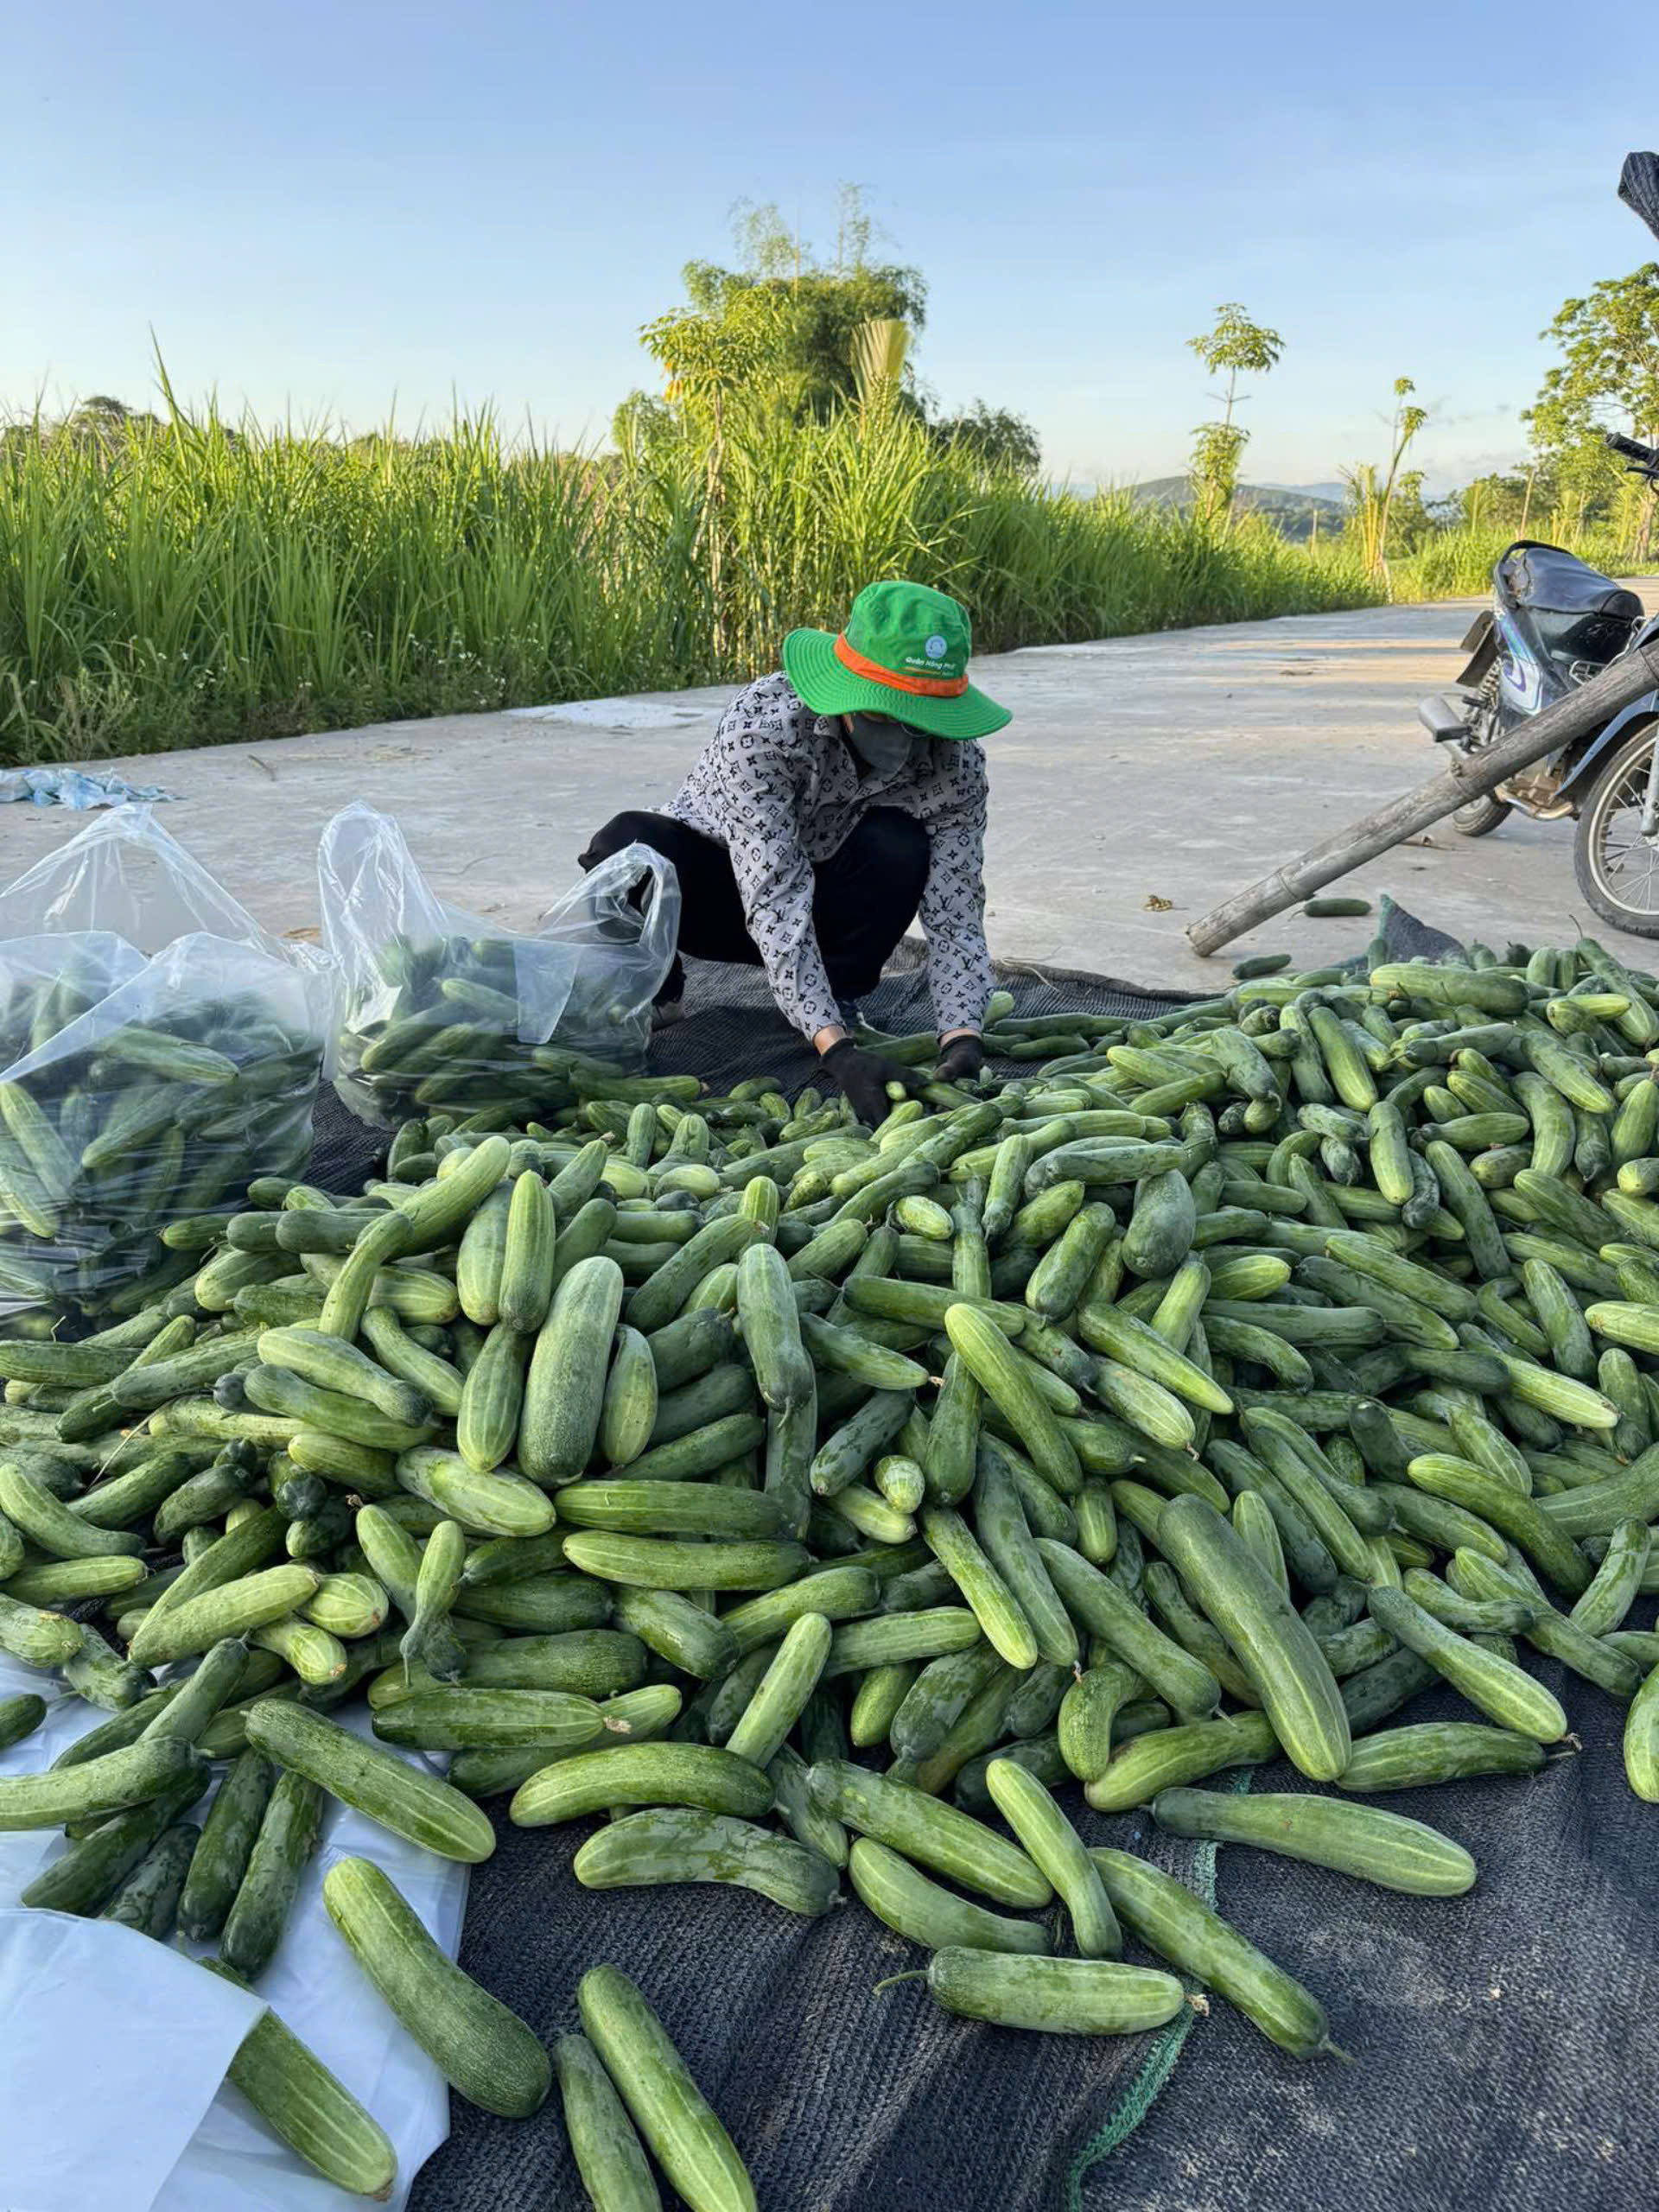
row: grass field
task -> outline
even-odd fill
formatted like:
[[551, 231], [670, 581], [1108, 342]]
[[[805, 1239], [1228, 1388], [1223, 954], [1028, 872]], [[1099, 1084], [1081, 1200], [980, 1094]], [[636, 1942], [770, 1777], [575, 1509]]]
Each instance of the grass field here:
[[[849, 411], [804, 427], [764, 416], [729, 420], [716, 447], [677, 438], [604, 458], [507, 447], [487, 418], [414, 441], [356, 440], [176, 415], [107, 437], [16, 428], [0, 436], [0, 764], [75, 760], [748, 677], [777, 664], [779, 639], [799, 623], [836, 626], [861, 583], [901, 573], [938, 584], [967, 603], [982, 651], [1359, 605], [1387, 596], [1341, 537], [1308, 551], [1247, 517], [1228, 532], [1107, 493], [1082, 499], [990, 473], [899, 414]], [[1481, 533], [1452, 533], [1390, 575], [1395, 597], [1480, 592], [1500, 543]]]
[[[1516, 534], [1509, 531], [1460, 528], [1439, 531], [1419, 553], [1389, 563], [1391, 594], [1397, 600], [1426, 600], [1484, 594], [1490, 590], [1492, 569]], [[1630, 550], [1613, 537], [1583, 536], [1562, 537], [1549, 518], [1539, 517], [1527, 535], [1569, 543], [1580, 559], [1607, 574], [1618, 575], [1631, 573]]]
[[965, 601], [982, 650], [1363, 603], [1378, 594], [1339, 553], [1316, 558], [1248, 522], [1226, 537], [1110, 495], [1077, 499], [989, 474], [897, 415], [868, 421], [849, 411], [824, 424], [739, 426], [714, 455], [680, 442], [605, 460], [505, 447], [490, 421], [463, 421], [418, 442], [356, 441], [182, 417], [108, 440], [13, 430], [0, 445], [0, 761], [81, 759], [745, 677], [777, 664], [778, 640], [795, 624], [837, 625], [862, 582], [900, 573], [932, 582]]

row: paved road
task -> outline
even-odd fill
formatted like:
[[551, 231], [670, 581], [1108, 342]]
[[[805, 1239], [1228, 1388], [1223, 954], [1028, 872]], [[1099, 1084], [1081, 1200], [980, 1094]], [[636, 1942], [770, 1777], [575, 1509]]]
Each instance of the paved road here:
[[[978, 680], [1015, 709], [1012, 725], [989, 741], [994, 817], [988, 858], [990, 938], [999, 955], [1038, 963], [1092, 968], [1147, 983], [1201, 984], [1225, 975], [1224, 961], [1198, 962], [1185, 942], [1185, 925], [1224, 895], [1433, 772], [1433, 752], [1413, 717], [1416, 697], [1452, 681], [1472, 601], [1224, 626], [1013, 653], [976, 663]], [[116, 761], [115, 770], [176, 794], [162, 818], [271, 929], [315, 927], [316, 838], [335, 810], [359, 796], [396, 815], [439, 893], [506, 925], [526, 925], [570, 883], [586, 834], [623, 804], [652, 804], [670, 793], [728, 694], [721, 688], [362, 729]], [[1363, 868], [1344, 888], [1383, 890], [1457, 935], [1559, 939], [1591, 921], [1573, 881], [1569, 826], [1511, 822], [1491, 839], [1470, 844], [1445, 826]], [[15, 805], [0, 810], [0, 880], [80, 828], [79, 817]], [[1368, 933], [1364, 922], [1309, 922], [1291, 916], [1228, 952], [1284, 946], [1314, 963], [1358, 949]], [[1638, 587], [1659, 605], [1659, 579]]]

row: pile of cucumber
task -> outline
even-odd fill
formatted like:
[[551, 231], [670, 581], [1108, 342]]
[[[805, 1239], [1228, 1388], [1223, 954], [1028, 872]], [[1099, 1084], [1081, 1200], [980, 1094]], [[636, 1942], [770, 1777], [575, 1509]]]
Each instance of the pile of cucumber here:
[[251, 990], [201, 996], [132, 984], [109, 995], [81, 988], [70, 972], [56, 980], [14, 984], [0, 1014], [0, 1299], [11, 1329], [51, 1338], [66, 1326], [137, 1313], [153, 1296], [156, 1230], [168, 1220], [239, 1203], [255, 1172], [296, 1173], [307, 1160], [324, 1041], [319, 1032], [295, 1027], [267, 997]]
[[[109, 1715], [48, 1771], [0, 1777], [0, 1826], [67, 1829], [25, 1901], [217, 1946], [219, 1970], [254, 1981], [276, 1950], [330, 1796], [443, 1857], [476, 1863], [494, 1849], [492, 1810], [527, 1828], [588, 1821], [573, 1872], [588, 1888], [721, 1881], [810, 1916], [846, 1894], [929, 1955], [914, 1974], [952, 2012], [1039, 2031], [1123, 2034], [1174, 2019], [1201, 1984], [1299, 2057], [1335, 2050], [1321, 1999], [1126, 1841], [1090, 1848], [1077, 1805], [1307, 1860], [1382, 1888], [1450, 1898], [1478, 1878], [1466, 1842], [1389, 1808], [1389, 1793], [1476, 1776], [1524, 1780], [1571, 1750], [1570, 1714], [1525, 1663], [1535, 1649], [1622, 1707], [1630, 1786], [1659, 1802], [1659, 1634], [1630, 1622], [1659, 1568], [1659, 988], [1592, 944], [1255, 980], [1158, 1020], [1019, 1021], [1001, 1001], [988, 1033], [1021, 1072], [967, 1091], [930, 1079], [934, 1039], [880, 1039], [916, 1082], [873, 1133], [820, 1096], [570, 1068], [565, 1103], [527, 1118], [525, 1080], [467, 1065], [453, 1106], [417, 1087], [380, 1179], [344, 1199], [272, 1174], [229, 1217], [212, 1205], [165, 1221], [143, 1298], [79, 1340], [0, 1339], [0, 1649], [67, 1681]], [[601, 2212], [658, 2202], [646, 2152], [695, 2212], [741, 2212], [755, 2200], [741, 2159], [639, 1989], [601, 1961], [572, 1960], [572, 2033], [554, 2048], [444, 1958], [379, 1870], [346, 1860], [324, 1886], [343, 1945], [461, 2094], [499, 2113], [533, 2112], [557, 2078], [582, 2176]], [[391, 2155], [375, 2123], [273, 2017], [250, 2037], [235, 2078], [294, 2147], [343, 2186], [385, 2191]], [[1248, 1770], [1283, 1755], [1313, 1789], [1240, 1790]], [[26, 1739], [45, 1709], [33, 1696], [0, 1704], [0, 1745]], [[1444, 1683], [1467, 1713], [1429, 1724], [1397, 1716]], [[366, 1699], [376, 1743], [330, 1716]]]
[[[520, 1121], [576, 1102], [586, 1055], [624, 1051], [639, 1027], [639, 1010], [610, 1004], [604, 963], [583, 959], [579, 948], [512, 938], [451, 935], [417, 942], [400, 932], [372, 950], [375, 982], [353, 997], [340, 1033], [336, 1086], [342, 1099], [362, 1120], [392, 1128], [409, 1116], [435, 1111], [466, 1116], [480, 1109], [505, 1110]], [[538, 1042], [521, 1040], [520, 1027], [543, 1028], [535, 1017], [534, 997], [550, 985], [552, 975], [537, 976], [527, 997], [519, 967], [520, 949], [569, 982], [569, 995], [554, 993], [560, 1017]]]

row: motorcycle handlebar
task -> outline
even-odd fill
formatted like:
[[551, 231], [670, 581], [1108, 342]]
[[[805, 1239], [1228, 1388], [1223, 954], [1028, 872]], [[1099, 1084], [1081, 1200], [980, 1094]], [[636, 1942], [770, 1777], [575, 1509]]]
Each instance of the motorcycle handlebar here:
[[1615, 432], [1603, 432], [1604, 442], [1609, 449], [1624, 458], [1646, 467], [1659, 467], [1659, 449]]

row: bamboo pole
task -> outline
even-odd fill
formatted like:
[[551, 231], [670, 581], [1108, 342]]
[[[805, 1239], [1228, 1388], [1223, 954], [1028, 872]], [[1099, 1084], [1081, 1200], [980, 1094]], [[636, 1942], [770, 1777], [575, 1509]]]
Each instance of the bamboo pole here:
[[1340, 876], [1495, 787], [1519, 770], [1586, 735], [1649, 690], [1659, 690], [1659, 639], [1630, 651], [1591, 680], [1504, 739], [1471, 757], [1452, 754], [1446, 771], [1357, 821], [1219, 905], [1185, 931], [1197, 953], [1207, 956]]

